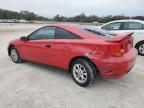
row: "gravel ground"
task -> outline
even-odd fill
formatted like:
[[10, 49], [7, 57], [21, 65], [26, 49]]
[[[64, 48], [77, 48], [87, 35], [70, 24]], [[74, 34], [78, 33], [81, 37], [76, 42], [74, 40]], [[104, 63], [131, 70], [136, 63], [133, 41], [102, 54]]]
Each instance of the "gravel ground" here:
[[87, 88], [83, 88], [76, 85], [71, 78], [70, 74], [69, 74], [64, 70], [48, 66], [28, 62], [21, 64], [14, 64], [10, 59], [7, 54], [7, 48], [8, 42], [12, 39], [18, 38], [21, 36], [23, 36], [44, 25], [32, 24], [15, 24], [13, 25], [0, 25], [0, 108], [58, 108], [98, 108], [144, 108], [144, 57], [138, 56], [138, 58], [135, 67], [126, 75], [123, 78], [115, 80], [102, 78], [97, 78], [94, 85]]

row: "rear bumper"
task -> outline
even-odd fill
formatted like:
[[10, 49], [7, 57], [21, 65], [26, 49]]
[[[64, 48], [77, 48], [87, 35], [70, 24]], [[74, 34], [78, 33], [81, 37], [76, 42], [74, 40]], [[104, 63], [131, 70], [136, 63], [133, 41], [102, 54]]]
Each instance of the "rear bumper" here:
[[137, 51], [136, 49], [132, 49], [132, 50], [128, 52], [128, 53], [121, 57], [111, 57], [107, 59], [103, 59], [100, 61], [96, 60], [92, 60], [99, 68], [99, 69], [101, 76], [109, 78], [119, 78], [121, 77], [130, 71], [134, 65], [136, 60], [137, 55]]

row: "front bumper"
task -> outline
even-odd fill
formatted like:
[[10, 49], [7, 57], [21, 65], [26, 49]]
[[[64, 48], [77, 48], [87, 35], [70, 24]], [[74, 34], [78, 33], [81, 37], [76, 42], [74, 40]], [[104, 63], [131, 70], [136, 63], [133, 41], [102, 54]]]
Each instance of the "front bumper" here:
[[91, 60], [98, 66], [101, 76], [109, 78], [119, 78], [121, 77], [130, 71], [134, 65], [136, 60], [137, 54], [137, 50], [133, 48], [133, 49], [123, 56], [121, 57], [111, 57], [106, 59], [98, 60], [100, 61], [96, 60]]

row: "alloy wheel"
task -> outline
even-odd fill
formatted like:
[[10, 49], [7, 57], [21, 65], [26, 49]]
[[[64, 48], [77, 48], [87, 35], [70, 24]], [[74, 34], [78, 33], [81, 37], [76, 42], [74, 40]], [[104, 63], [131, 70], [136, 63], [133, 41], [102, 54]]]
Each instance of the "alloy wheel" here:
[[141, 44], [139, 47], [139, 52], [142, 54], [144, 54], [144, 44]]
[[11, 52], [11, 57], [14, 62], [17, 62], [19, 59], [18, 52], [14, 49], [12, 49]]
[[86, 70], [84, 66], [80, 64], [76, 64], [73, 66], [73, 70], [71, 71], [73, 71], [73, 75], [76, 80], [80, 83], [85, 83], [87, 80], [87, 74]]

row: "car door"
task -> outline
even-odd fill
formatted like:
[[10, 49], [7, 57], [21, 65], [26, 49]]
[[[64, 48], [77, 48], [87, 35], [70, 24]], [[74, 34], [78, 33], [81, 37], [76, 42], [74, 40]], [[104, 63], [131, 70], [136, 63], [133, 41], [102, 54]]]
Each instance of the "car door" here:
[[52, 56], [53, 54], [52, 45], [55, 39], [54, 40], [55, 34], [55, 27], [46, 27], [42, 28], [36, 31], [27, 37], [30, 39], [28, 41], [24, 41], [20, 47], [20, 49], [22, 52], [24, 59], [37, 62], [42, 63], [48, 64], [50, 63], [52, 58], [53, 58]]
[[55, 41], [52, 43], [53, 55], [54, 58], [51, 62], [52, 65], [61, 67], [66, 68], [68, 67], [68, 63], [71, 58], [70, 57], [71, 50], [69, 46], [70, 46], [70, 42], [76, 40], [81, 39], [80, 37], [64, 29], [57, 27], [55, 33]]
[[131, 32], [135, 33], [133, 34], [134, 40], [134, 44], [138, 43], [140, 41], [144, 40], [144, 24], [137, 22], [125, 22], [124, 25], [124, 29], [125, 33]]

